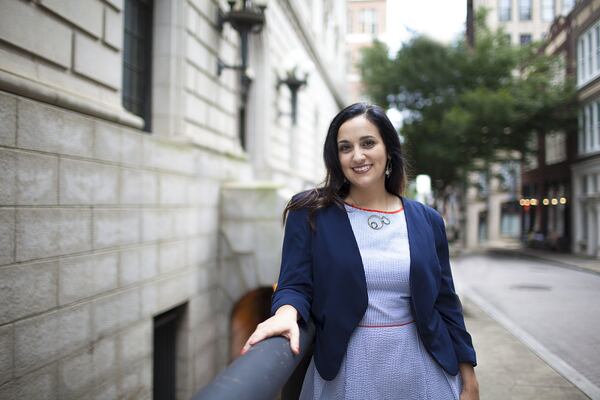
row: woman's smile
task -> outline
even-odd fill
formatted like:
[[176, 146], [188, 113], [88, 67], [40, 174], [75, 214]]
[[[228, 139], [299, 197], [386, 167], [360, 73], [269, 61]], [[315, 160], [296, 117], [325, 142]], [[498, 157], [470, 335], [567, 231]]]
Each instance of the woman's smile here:
[[367, 164], [359, 166], [353, 167], [352, 166], [352, 170], [356, 173], [359, 174], [363, 174], [367, 172], [371, 169], [372, 165], [373, 164]]

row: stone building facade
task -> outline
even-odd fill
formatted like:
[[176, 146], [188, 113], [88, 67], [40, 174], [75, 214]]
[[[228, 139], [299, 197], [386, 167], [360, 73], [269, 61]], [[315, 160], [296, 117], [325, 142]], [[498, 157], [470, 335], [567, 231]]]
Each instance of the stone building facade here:
[[363, 93], [363, 86], [357, 65], [361, 57], [361, 49], [372, 45], [374, 40], [378, 40], [382, 42], [386, 42], [387, 23], [387, 0], [347, 0], [347, 33], [345, 38], [347, 47], [347, 81], [349, 96], [352, 102], [357, 101], [366, 101], [366, 97]]
[[565, 16], [570, 12], [577, 0], [473, 0], [473, 8], [476, 10], [482, 7], [488, 9], [488, 13], [486, 21], [488, 26], [492, 29], [503, 28], [513, 44], [523, 44], [544, 39], [554, 19], [559, 16]]
[[596, 258], [600, 257], [600, 55], [598, 51], [600, 44], [600, 1], [580, 0], [570, 16], [570, 45], [576, 55], [574, 62], [576, 66], [577, 92], [577, 97], [579, 105], [579, 120], [577, 138], [577, 156], [571, 167], [572, 176], [573, 196], [571, 205], [572, 213], [572, 251], [577, 254], [587, 255]]
[[[522, 198], [520, 202], [522, 209], [522, 229], [524, 241], [529, 245], [563, 251], [571, 250], [571, 214], [572, 190], [570, 168], [576, 157], [577, 136], [575, 132], [568, 132], [563, 129], [552, 129], [547, 132], [538, 132], [534, 135], [532, 144], [537, 153], [526, 158], [523, 168], [522, 179]], [[571, 14], [557, 18], [552, 25], [544, 42], [544, 51], [549, 56], [555, 57], [560, 63], [554, 78], [554, 83], [564, 83], [565, 79], [572, 79], [575, 70], [574, 59], [574, 49], [571, 38]]]
[[[463, 242], [466, 248], [473, 248], [482, 244], [491, 245], [504, 245], [507, 241], [515, 242], [522, 236], [524, 227], [536, 230], [542, 219], [538, 218], [538, 225], [532, 224], [531, 216], [521, 219], [522, 210], [518, 200], [522, 200], [522, 188], [529, 196], [533, 196], [531, 185], [532, 180], [540, 181], [539, 173], [525, 173], [526, 187], [521, 188], [521, 165], [517, 162], [520, 158], [519, 153], [502, 155], [503, 161], [491, 166], [489, 174], [472, 173], [469, 179], [469, 188], [465, 194], [465, 233]], [[513, 45], [523, 45], [546, 38], [553, 21], [569, 13], [575, 5], [575, 0], [473, 0], [468, 2], [468, 15], [474, 15], [479, 8], [487, 9], [486, 25], [493, 30], [502, 28]], [[559, 142], [555, 147], [562, 147], [565, 137], [564, 133], [555, 133], [549, 137], [552, 142]], [[477, 32], [474, 32], [474, 25], [470, 25], [467, 30], [474, 33], [476, 41]], [[525, 166], [526, 170], [537, 169], [537, 165], [529, 167]], [[552, 159], [551, 163], [558, 163], [565, 160]], [[566, 188], [561, 184], [562, 194]], [[539, 196], [544, 189], [534, 194]], [[564, 163], [559, 167], [564, 171]], [[558, 184], [557, 189], [555, 196], [558, 196]]]
[[[271, 286], [277, 277], [282, 230], [280, 212], [292, 193], [322, 180], [321, 147], [330, 118], [346, 103], [343, 96], [344, 58], [345, 0], [284, 0], [267, 2], [264, 29], [250, 38], [249, 66], [253, 74], [244, 119], [240, 122], [240, 78], [236, 69], [217, 74], [218, 59], [227, 64], [239, 64], [240, 44], [238, 33], [227, 22], [220, 32], [217, 11], [229, 9], [225, 0], [8, 0], [0, 3], [0, 280], [0, 399], [79, 399], [151, 398], [156, 387], [172, 385], [178, 399], [187, 399], [214, 376], [229, 360], [230, 312], [245, 293]], [[148, 84], [124, 88], [124, 54], [138, 50], [124, 47], [124, 36], [139, 34], [138, 23], [145, 23], [153, 41], [147, 57]], [[277, 81], [286, 72], [281, 66], [292, 59], [308, 71], [308, 83], [298, 94], [298, 124], [290, 121], [290, 91]], [[132, 93], [144, 87], [148, 107], [140, 117], [123, 106], [124, 93]], [[147, 9], [138, 20], [125, 18], [127, 7]], [[162, 381], [171, 373], [174, 380]]]

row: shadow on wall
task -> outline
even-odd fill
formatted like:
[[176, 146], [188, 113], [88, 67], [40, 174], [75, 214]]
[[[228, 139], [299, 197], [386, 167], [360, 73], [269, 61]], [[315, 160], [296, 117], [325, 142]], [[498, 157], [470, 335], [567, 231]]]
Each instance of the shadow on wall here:
[[273, 291], [273, 287], [263, 287], [251, 291], [244, 295], [234, 306], [231, 314], [230, 325], [231, 329], [229, 359], [230, 362], [234, 361], [238, 356], [244, 344], [256, 327], [256, 325], [270, 317], [271, 298]]

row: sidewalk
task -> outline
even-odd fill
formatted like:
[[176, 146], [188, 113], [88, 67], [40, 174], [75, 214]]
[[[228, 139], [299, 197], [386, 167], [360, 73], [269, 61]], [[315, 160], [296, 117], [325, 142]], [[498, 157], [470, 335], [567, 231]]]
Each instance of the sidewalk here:
[[[478, 358], [478, 366], [476, 370], [480, 386], [481, 400], [496, 400], [505, 399], [524, 400], [545, 399], [551, 400], [590, 399], [582, 391], [553, 369], [522, 342], [478, 306], [466, 292], [462, 298], [467, 327], [472, 335]], [[569, 254], [527, 248], [515, 241], [500, 241], [474, 251], [465, 251], [459, 248], [451, 248], [452, 257], [474, 253], [492, 253], [509, 256], [541, 260], [554, 265], [600, 274], [600, 260]]]
[[536, 399], [555, 400], [588, 399], [585, 394], [549, 366], [515, 337], [480, 309], [468, 297], [463, 299], [463, 304], [466, 324], [472, 336], [478, 359], [478, 365], [476, 371], [480, 387], [480, 400], [532, 400]]
[[528, 248], [526, 247], [520, 246], [516, 248], [507, 248], [499, 246], [489, 246], [487, 251], [492, 252], [544, 260], [545, 262], [593, 273], [600, 274], [600, 260], [594, 258], [581, 256], [568, 253], [562, 253], [545, 250]]
[[600, 259], [577, 255], [569, 253], [561, 253], [548, 250], [534, 249], [523, 246], [520, 242], [513, 240], [502, 240], [493, 242], [474, 250], [465, 250], [459, 247], [451, 246], [450, 250], [452, 257], [474, 253], [483, 253], [487, 252], [504, 255], [526, 258], [542, 260], [551, 264], [597, 274], [600, 274]]

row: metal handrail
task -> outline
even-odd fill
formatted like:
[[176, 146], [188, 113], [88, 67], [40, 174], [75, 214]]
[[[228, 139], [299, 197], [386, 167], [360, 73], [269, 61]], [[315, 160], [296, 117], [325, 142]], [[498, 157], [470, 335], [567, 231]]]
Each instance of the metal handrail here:
[[[191, 399], [196, 400], [273, 400], [283, 388], [283, 398], [290, 397], [298, 398], [301, 382], [297, 382], [298, 378], [302, 380], [305, 370], [312, 352], [312, 345], [315, 333], [314, 323], [300, 325], [300, 354], [295, 355], [291, 352], [289, 341], [285, 338], [280, 336], [267, 339], [256, 344], [244, 355], [238, 358]], [[296, 379], [290, 379], [293, 373]]]

